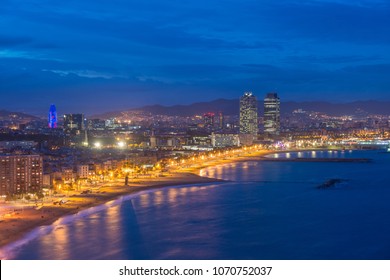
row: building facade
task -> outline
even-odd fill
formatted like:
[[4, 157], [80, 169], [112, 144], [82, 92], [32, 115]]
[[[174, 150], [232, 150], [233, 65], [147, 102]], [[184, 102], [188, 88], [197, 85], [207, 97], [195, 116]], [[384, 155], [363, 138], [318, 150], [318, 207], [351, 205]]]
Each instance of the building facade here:
[[258, 111], [257, 98], [251, 93], [253, 92], [245, 92], [243, 96], [240, 99], [240, 134], [249, 134], [254, 136], [257, 135], [258, 131]]
[[78, 178], [83, 179], [88, 179], [89, 175], [89, 165], [78, 165], [77, 168], [77, 174]]
[[86, 129], [85, 128], [85, 124], [84, 115], [82, 114], [67, 114], [65, 115], [64, 116], [64, 121], [63, 128], [65, 133], [72, 134], [80, 134], [82, 130]]
[[203, 115], [204, 128], [207, 130], [211, 130], [210, 131], [214, 129], [215, 125], [215, 114], [211, 112], [209, 112]]
[[225, 120], [223, 112], [219, 112], [218, 115], [219, 122], [218, 125], [220, 130], [223, 130], [225, 127]]
[[279, 135], [280, 133], [280, 99], [277, 94], [278, 93], [268, 93], [265, 98], [264, 101], [264, 132], [269, 135]]
[[4, 150], [21, 149], [30, 150], [36, 148], [38, 145], [38, 143], [33, 141], [0, 141], [0, 150]]
[[217, 133], [216, 133], [212, 133], [211, 136], [211, 143], [213, 147], [223, 148], [224, 147], [229, 147], [240, 146], [240, 139], [238, 134]]
[[42, 187], [43, 183], [43, 161], [42, 156], [38, 155], [0, 155], [0, 195], [14, 194], [31, 193], [39, 191]]

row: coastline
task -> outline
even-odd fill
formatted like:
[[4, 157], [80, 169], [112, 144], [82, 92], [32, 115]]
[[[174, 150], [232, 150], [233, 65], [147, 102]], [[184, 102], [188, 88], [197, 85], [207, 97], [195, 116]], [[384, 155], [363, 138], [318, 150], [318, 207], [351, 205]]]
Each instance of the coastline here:
[[[167, 173], [162, 177], [144, 178], [132, 179], [127, 187], [122, 182], [109, 183], [99, 188], [99, 190], [89, 194], [80, 194], [80, 192], [66, 197], [57, 197], [56, 200], [64, 199], [68, 203], [61, 205], [53, 205], [53, 201], [47, 201], [42, 205], [37, 206], [33, 204], [20, 206], [11, 213], [5, 214], [1, 213], [3, 217], [0, 221], [0, 252], [7, 246], [21, 239], [34, 230], [42, 226], [46, 226], [51, 225], [63, 217], [76, 214], [81, 211], [104, 204], [117, 199], [123, 196], [134, 194], [144, 191], [159, 189], [164, 187], [221, 182], [227, 182], [224, 180], [200, 176], [200, 171], [206, 168], [230, 163], [254, 161], [287, 161], [283, 159], [271, 159], [264, 156], [277, 153], [312, 151], [314, 149], [306, 149], [302, 150], [264, 150], [253, 152], [248, 152], [242, 155], [236, 155], [221, 159], [213, 159], [207, 160], [195, 166], [183, 167], [179, 170]], [[331, 159], [324, 159], [320, 161], [334, 161]], [[1, 205], [7, 206], [12, 204], [5, 203]], [[291, 161], [302, 161], [300, 160], [288, 160]]]
[[284, 162], [328, 162], [343, 163], [347, 162], [354, 163], [367, 163], [372, 162], [372, 160], [367, 158], [267, 158], [265, 157], [261, 160], [265, 161]]
[[[5, 203], [0, 205], [1, 215], [0, 224], [0, 252], [7, 246], [21, 239], [33, 230], [42, 226], [47, 226], [66, 216], [74, 215], [81, 211], [107, 203], [126, 195], [135, 194], [139, 192], [174, 186], [221, 182], [226, 181], [220, 179], [204, 177], [200, 176], [200, 170], [206, 168], [227, 163], [257, 160], [262, 160], [262, 156], [276, 152], [261, 150], [263, 151], [249, 153], [244, 155], [230, 157], [223, 159], [215, 159], [206, 161], [199, 165], [185, 168], [165, 174], [161, 177], [144, 178], [132, 179], [127, 187], [118, 182], [114, 184], [107, 183], [96, 191], [89, 194], [81, 194], [79, 193], [68, 196], [60, 196], [56, 197], [56, 201], [63, 199], [67, 203], [60, 205], [54, 205], [53, 200], [35, 205], [34, 203], [15, 206], [13, 203]], [[11, 206], [12, 211], [6, 209], [7, 206]]]
[[[342, 158], [338, 157], [334, 158], [330, 157], [325, 157], [313, 158], [305, 157], [299, 158], [301, 157], [285, 158], [277, 158], [267, 157], [267, 155], [263, 155], [262, 157], [261, 155], [261, 160], [265, 161], [282, 162], [322, 162], [345, 163], [368, 163], [372, 162], [372, 159], [366, 158]], [[308, 149], [298, 150], [294, 150], [276, 151], [270, 154], [289, 153], [309, 152], [312, 151], [344, 151], [340, 149]]]
[[[4, 218], [0, 221], [0, 252], [6, 246], [21, 239], [30, 232], [38, 227], [51, 225], [58, 220], [63, 217], [75, 214], [86, 209], [101, 205], [127, 195], [135, 194], [139, 192], [157, 189], [171, 186], [188, 185], [206, 183], [220, 182], [224, 180], [203, 177], [192, 173], [184, 172], [170, 174], [165, 177], [153, 178], [143, 178], [132, 181], [128, 187], [118, 183], [114, 185], [108, 185], [104, 186], [97, 192], [85, 195], [80, 194], [57, 198], [67, 200], [66, 204], [60, 205], [53, 205], [53, 201], [41, 203], [37, 206], [34, 204], [20, 206], [12, 211], [11, 213], [3, 214]], [[11, 205], [6, 203], [4, 206]]]

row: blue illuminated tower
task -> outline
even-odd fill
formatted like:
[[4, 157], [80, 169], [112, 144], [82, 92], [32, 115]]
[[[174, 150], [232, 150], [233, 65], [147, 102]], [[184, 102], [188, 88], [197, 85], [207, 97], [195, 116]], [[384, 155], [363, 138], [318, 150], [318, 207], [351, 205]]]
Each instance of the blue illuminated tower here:
[[48, 124], [49, 128], [57, 128], [57, 113], [56, 106], [54, 104], [50, 106], [50, 108], [48, 118]]

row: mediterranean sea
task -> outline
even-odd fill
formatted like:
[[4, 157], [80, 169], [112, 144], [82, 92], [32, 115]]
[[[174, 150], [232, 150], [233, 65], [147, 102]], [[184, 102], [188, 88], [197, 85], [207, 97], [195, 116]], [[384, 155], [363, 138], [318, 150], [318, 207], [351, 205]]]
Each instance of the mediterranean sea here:
[[[79, 214], [61, 219], [53, 225], [36, 230], [32, 239], [23, 245], [13, 247], [8, 256], [13, 259], [204, 259], [280, 259], [291, 260], [390, 259], [390, 153], [376, 151], [317, 151], [273, 154], [269, 158], [368, 158], [371, 162], [281, 161], [252, 161], [232, 163], [208, 168], [201, 171], [202, 176], [226, 179], [226, 182], [165, 188], [137, 194]], [[334, 179], [336, 183], [324, 188], [319, 187]]]

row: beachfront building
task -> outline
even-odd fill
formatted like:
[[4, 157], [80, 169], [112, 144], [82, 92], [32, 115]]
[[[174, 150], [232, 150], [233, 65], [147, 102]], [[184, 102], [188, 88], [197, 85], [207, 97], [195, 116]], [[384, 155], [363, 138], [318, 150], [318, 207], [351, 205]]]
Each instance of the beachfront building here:
[[89, 165], [78, 165], [77, 168], [77, 177], [80, 179], [88, 179], [89, 175]]
[[42, 188], [43, 180], [43, 160], [41, 155], [16, 155], [4, 154], [0, 156], [0, 195], [2, 196], [12, 194], [33, 193], [38, 191]]

